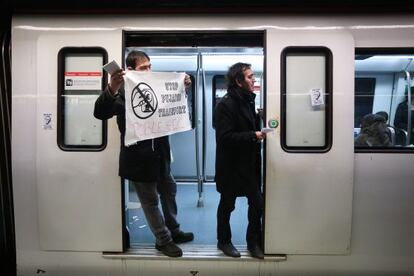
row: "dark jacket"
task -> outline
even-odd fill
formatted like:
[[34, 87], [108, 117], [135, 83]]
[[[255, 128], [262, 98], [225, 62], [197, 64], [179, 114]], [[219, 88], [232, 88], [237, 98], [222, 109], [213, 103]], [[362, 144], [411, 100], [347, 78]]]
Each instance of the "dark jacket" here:
[[118, 127], [121, 134], [121, 144], [119, 160], [119, 176], [131, 180], [145, 182], [153, 182], [170, 174], [170, 149], [168, 136], [141, 141], [128, 147], [124, 146], [125, 126], [125, 94], [123, 86], [119, 92], [119, 96], [113, 97], [107, 87], [101, 94], [95, 102], [94, 115], [97, 119], [105, 120], [111, 118], [116, 114]]
[[[394, 124], [395, 127], [406, 130], [408, 133], [408, 102], [409, 101], [405, 100], [398, 105], [395, 115]], [[413, 144], [414, 142], [414, 133], [412, 130], [414, 127], [414, 111], [411, 111], [411, 139], [410, 143]]]
[[260, 129], [260, 120], [257, 114], [256, 115], [254, 102], [255, 94], [239, 89], [229, 89], [227, 94], [222, 98], [215, 108], [214, 121], [216, 132], [216, 162], [215, 166], [216, 172], [215, 178], [217, 191], [223, 194], [242, 196], [260, 191], [260, 145], [257, 141], [255, 132]]

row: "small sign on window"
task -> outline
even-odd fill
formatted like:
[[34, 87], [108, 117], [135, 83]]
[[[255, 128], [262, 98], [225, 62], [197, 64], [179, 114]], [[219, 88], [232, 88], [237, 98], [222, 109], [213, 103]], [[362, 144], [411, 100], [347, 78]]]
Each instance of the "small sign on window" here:
[[43, 129], [46, 130], [52, 130], [52, 114], [50, 113], [43, 113]]
[[311, 90], [310, 88], [311, 104], [313, 106], [320, 106], [324, 104], [324, 100], [323, 89], [321, 88], [312, 88]]
[[64, 89], [67, 90], [100, 90], [102, 85], [102, 72], [65, 72], [65, 78]]

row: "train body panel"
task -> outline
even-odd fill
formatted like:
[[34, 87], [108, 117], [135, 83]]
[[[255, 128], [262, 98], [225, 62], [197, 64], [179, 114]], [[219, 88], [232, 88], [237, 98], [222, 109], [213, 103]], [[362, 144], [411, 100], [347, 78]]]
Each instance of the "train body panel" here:
[[[25, 70], [32, 72], [37, 78], [36, 83], [25, 82], [19, 78], [22, 67], [13, 67], [14, 82], [19, 93], [14, 93], [12, 97], [25, 98], [33, 98], [36, 112], [26, 114], [26, 119], [34, 120], [34, 125], [41, 126], [28, 136], [20, 136], [18, 131], [14, 132], [14, 149], [27, 146], [36, 156], [31, 165], [36, 168], [35, 173], [30, 178], [35, 179], [37, 200], [36, 205], [38, 221], [40, 248], [47, 249], [72, 248], [72, 250], [89, 250], [93, 247], [97, 250], [120, 250], [121, 232], [117, 232], [117, 224], [121, 223], [121, 218], [116, 210], [121, 206], [119, 196], [112, 198], [115, 194], [121, 193], [120, 187], [112, 184], [117, 179], [117, 162], [112, 157], [118, 155], [119, 140], [114, 122], [110, 122], [109, 143], [107, 150], [95, 154], [76, 152], [63, 151], [58, 147], [47, 145], [57, 145], [56, 131], [58, 127], [57, 101], [61, 100], [55, 97], [57, 85], [56, 79], [57, 65], [56, 58], [59, 50], [71, 44], [88, 46], [95, 45], [96, 39], [110, 41], [107, 36], [97, 33], [93, 35], [86, 33], [74, 36], [67, 32], [60, 34], [58, 39], [47, 32], [41, 32], [37, 39], [29, 42], [35, 54], [27, 56], [28, 66]], [[24, 33], [20, 37], [17, 33], [14, 41], [22, 41], [26, 44], [26, 37]], [[13, 128], [27, 123], [18, 123], [14, 121], [20, 117], [13, 114]], [[23, 57], [20, 52], [14, 52], [13, 60], [17, 60]], [[80, 173], [79, 169], [93, 165], [88, 172]], [[109, 234], [96, 235], [97, 231], [96, 226]], [[35, 144], [27, 144], [24, 140], [31, 136]], [[51, 121], [47, 126], [45, 122], [45, 116], [50, 116]], [[109, 53], [117, 50], [108, 45], [107, 49]], [[15, 112], [26, 108], [15, 105]], [[96, 178], [98, 166], [102, 179]], [[74, 235], [81, 237], [78, 242], [74, 243]], [[73, 174], [78, 174], [77, 180], [73, 182]], [[55, 194], [65, 194], [65, 196], [56, 198]], [[76, 221], [64, 219], [77, 217]], [[80, 159], [71, 157], [74, 153]], [[96, 221], [89, 220], [94, 216]], [[21, 198], [15, 198], [17, 203]], [[58, 220], [51, 217], [62, 218]], [[101, 195], [99, 191], [105, 191]]]
[[[174, 275], [384, 275], [412, 275], [414, 271], [412, 260], [414, 256], [414, 221], [413, 150], [402, 152], [354, 152], [352, 136], [352, 122], [354, 118], [353, 88], [354, 78], [375, 78], [375, 95], [385, 95], [390, 87], [400, 91], [395, 98], [378, 97], [374, 99], [373, 113], [389, 107], [391, 123], [394, 119], [397, 104], [404, 98], [402, 79], [390, 85], [391, 80], [399, 79], [397, 71], [386, 73], [375, 67], [365, 71], [356, 64], [353, 70], [355, 48], [388, 49], [414, 49], [414, 21], [411, 16], [373, 15], [357, 16], [227, 15], [164, 15], [139, 16], [125, 15], [58, 16], [26, 15], [14, 16], [12, 24], [12, 163], [18, 275], [157, 275], [163, 273]], [[263, 33], [263, 91], [263, 105], [266, 109], [267, 119], [280, 119], [281, 97], [280, 63], [284, 46], [331, 47], [333, 67], [333, 91], [332, 148], [326, 152], [290, 153], [281, 148], [280, 127], [270, 134], [265, 148], [266, 182], [265, 253], [287, 254], [285, 260], [269, 259], [262, 261], [249, 258], [235, 259], [186, 254], [182, 259], [132, 254], [104, 255], [103, 251], [122, 252], [122, 191], [118, 174], [119, 133], [114, 119], [108, 120], [106, 148], [93, 151], [62, 150], [58, 143], [58, 104], [58, 57], [62, 48], [79, 48], [92, 47], [105, 49], [108, 61], [115, 59], [120, 65], [123, 60], [123, 38], [130, 32], [192, 32], [252, 32]], [[308, 244], [300, 237], [289, 236], [288, 232], [306, 235], [306, 227], [315, 227], [322, 224], [328, 227], [308, 229], [313, 235]], [[308, 180], [314, 186], [305, 188], [299, 184]], [[186, 139], [192, 140], [195, 134], [193, 129]], [[312, 177], [312, 165], [316, 165], [317, 170]], [[281, 230], [277, 222], [285, 224]], [[307, 79], [298, 75], [298, 81]], [[330, 186], [331, 182], [343, 184]], [[331, 220], [338, 213], [338, 220]], [[313, 201], [309, 206], [305, 200]], [[213, 74], [206, 79], [213, 80]], [[51, 124], [46, 122], [51, 116]], [[272, 157], [274, 151], [278, 156]]]

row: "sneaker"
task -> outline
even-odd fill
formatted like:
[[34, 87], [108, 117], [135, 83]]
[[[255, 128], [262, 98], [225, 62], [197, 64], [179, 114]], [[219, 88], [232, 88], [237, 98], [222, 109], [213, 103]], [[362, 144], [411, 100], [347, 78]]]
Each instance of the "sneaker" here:
[[248, 246], [248, 251], [249, 251], [251, 256], [258, 259], [264, 259], [264, 254], [262, 250], [258, 244], [255, 244], [251, 246]]
[[172, 257], [181, 257], [183, 254], [182, 250], [172, 241], [162, 246], [155, 244], [155, 248], [160, 251], [167, 256]]
[[231, 242], [227, 243], [220, 243], [220, 241], [217, 245], [218, 248], [223, 251], [224, 254], [228, 256], [236, 258], [241, 256], [240, 252], [235, 248]]
[[192, 232], [186, 232], [180, 231], [176, 234], [172, 235], [172, 238], [174, 242], [178, 244], [179, 243], [183, 243], [191, 241], [194, 239], [194, 236]]

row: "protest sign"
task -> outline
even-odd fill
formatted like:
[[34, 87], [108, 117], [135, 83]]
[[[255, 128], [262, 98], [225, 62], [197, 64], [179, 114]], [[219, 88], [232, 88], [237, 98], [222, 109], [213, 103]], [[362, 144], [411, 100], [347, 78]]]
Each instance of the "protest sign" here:
[[191, 130], [191, 125], [184, 83], [185, 73], [152, 72], [127, 71], [125, 75], [125, 103], [126, 121], [125, 146], [131, 145], [139, 141], [160, 137], [184, 131]]

